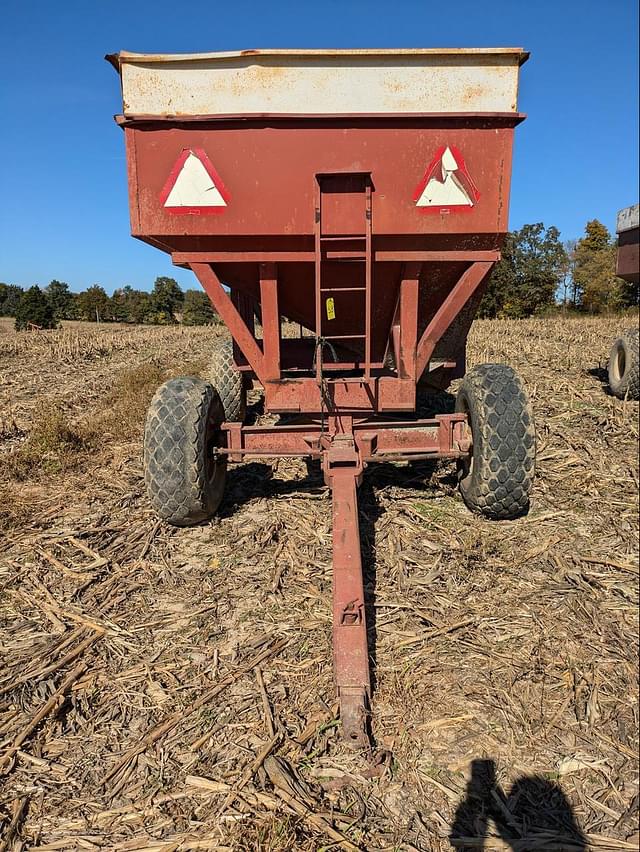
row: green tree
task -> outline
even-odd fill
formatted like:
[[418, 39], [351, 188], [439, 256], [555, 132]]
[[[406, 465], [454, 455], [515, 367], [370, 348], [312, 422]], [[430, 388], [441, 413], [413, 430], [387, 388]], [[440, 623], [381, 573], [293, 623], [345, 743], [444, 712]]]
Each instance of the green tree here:
[[155, 281], [151, 296], [152, 302], [152, 312], [154, 316], [154, 321], [161, 324], [175, 322], [177, 313], [181, 310], [184, 298], [184, 294], [175, 279], [167, 277], [158, 277]]
[[18, 304], [15, 315], [15, 330], [23, 330], [32, 325], [45, 329], [55, 328], [57, 325], [51, 304], [46, 295], [38, 286], [33, 286], [23, 293]]
[[505, 237], [501, 252], [501, 259], [494, 267], [478, 310], [478, 316], [482, 318], [494, 318], [503, 315], [504, 305], [512, 299], [517, 287], [517, 278], [514, 259], [515, 233], [508, 232]]
[[53, 313], [56, 320], [68, 319], [72, 319], [74, 315], [74, 299], [68, 284], [54, 279], [50, 283], [45, 289], [46, 294], [52, 307]]
[[115, 289], [110, 299], [109, 312], [113, 321], [118, 322], [126, 322], [128, 314], [127, 310], [126, 299], [123, 288]]
[[568, 261], [565, 250], [559, 238], [559, 231], [553, 225], [546, 229], [543, 223], [527, 224], [521, 229], [506, 236], [502, 251], [502, 258], [493, 271], [480, 307], [479, 315], [487, 317], [503, 316], [508, 317], [524, 317], [537, 313], [554, 304], [556, 292], [564, 276]]
[[583, 307], [591, 313], [599, 313], [605, 310], [615, 310], [626, 306], [629, 295], [627, 284], [616, 276], [616, 247], [607, 228], [597, 220], [590, 220], [585, 227], [585, 236], [577, 242], [574, 255], [575, 259], [573, 277], [575, 291]]
[[4, 298], [0, 303], [0, 315], [3, 316], [15, 317], [17, 308], [23, 294], [22, 288], [16, 285], [2, 285], [6, 288]]
[[136, 290], [129, 288], [130, 292], [127, 296], [127, 303], [128, 321], [134, 323], [140, 324], [145, 322], [152, 310], [152, 301], [151, 296], [148, 292]]
[[151, 302], [151, 295], [147, 292], [136, 290], [130, 285], [125, 285], [124, 287], [115, 290], [111, 299], [111, 310], [112, 316], [115, 321], [140, 324], [147, 321], [148, 316], [152, 313], [153, 309]]
[[516, 311], [518, 316], [529, 316], [555, 304], [555, 296], [567, 265], [567, 258], [565, 250], [559, 238], [561, 233], [553, 226], [546, 228], [541, 222], [531, 225], [526, 225], [516, 233], [516, 244], [514, 260], [518, 279], [518, 287], [515, 297]]
[[217, 316], [206, 293], [200, 290], [193, 289], [185, 291], [182, 318], [183, 325], [204, 325], [211, 324], [216, 322]]
[[617, 279], [618, 282], [617, 287], [619, 298], [620, 308], [630, 308], [637, 307], [640, 303], [640, 289], [637, 283], [631, 281], [627, 281], [623, 279]]
[[593, 252], [604, 250], [610, 247], [612, 242], [610, 233], [606, 226], [596, 219], [588, 221], [585, 227], [585, 236], [578, 243], [582, 250]]
[[88, 321], [104, 321], [109, 320], [111, 316], [110, 307], [110, 301], [105, 291], [101, 286], [96, 284], [77, 295], [77, 301], [76, 299], [79, 318]]

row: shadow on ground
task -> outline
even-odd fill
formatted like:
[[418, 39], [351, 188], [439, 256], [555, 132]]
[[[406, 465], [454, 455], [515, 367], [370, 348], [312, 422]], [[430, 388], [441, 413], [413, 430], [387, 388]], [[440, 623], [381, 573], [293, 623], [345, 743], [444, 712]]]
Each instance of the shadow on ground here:
[[595, 367], [588, 370], [587, 374], [596, 378], [603, 386], [602, 390], [609, 396], [614, 396], [609, 386], [609, 381], [608, 370], [605, 368], [599, 367]]
[[577, 823], [570, 803], [558, 785], [540, 776], [524, 776], [515, 781], [506, 795], [497, 782], [495, 762], [489, 759], [477, 759], [472, 762], [472, 773], [467, 788], [465, 798], [458, 807], [449, 837], [452, 847], [457, 850], [483, 850], [489, 837], [494, 838], [496, 833], [515, 852], [528, 852], [535, 849], [544, 849], [568, 852], [586, 852], [587, 841]]

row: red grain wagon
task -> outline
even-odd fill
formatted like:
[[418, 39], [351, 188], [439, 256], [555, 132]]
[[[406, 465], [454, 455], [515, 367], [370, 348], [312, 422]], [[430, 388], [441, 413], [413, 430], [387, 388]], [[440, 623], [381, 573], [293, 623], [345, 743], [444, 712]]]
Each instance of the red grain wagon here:
[[[516, 106], [519, 68], [529, 55], [518, 48], [457, 50], [281, 50], [169, 56], [123, 53], [108, 57], [121, 74], [124, 108], [117, 121], [125, 129], [132, 235], [170, 254], [176, 265], [192, 269], [231, 333], [234, 344], [217, 352], [215, 386], [193, 376], [171, 380], [159, 389], [151, 405], [145, 430], [145, 475], [151, 502], [162, 518], [181, 526], [210, 518], [222, 500], [227, 463], [258, 457], [294, 456], [320, 459], [333, 499], [333, 600], [335, 672], [344, 737], [355, 746], [366, 746], [370, 687], [365, 606], [358, 527], [357, 489], [368, 463], [403, 459], [457, 459], [462, 496], [471, 508], [494, 518], [511, 518], [526, 510], [533, 476], [535, 435], [530, 405], [515, 371], [502, 365], [482, 365], [467, 374], [458, 390], [455, 411], [420, 420], [415, 414], [417, 385], [440, 391], [465, 373], [466, 336], [506, 231], [514, 127], [523, 119]], [[274, 426], [244, 425], [246, 391], [250, 386], [263, 388], [265, 410], [287, 416]], [[307, 331], [290, 340], [280, 332], [283, 317]]]

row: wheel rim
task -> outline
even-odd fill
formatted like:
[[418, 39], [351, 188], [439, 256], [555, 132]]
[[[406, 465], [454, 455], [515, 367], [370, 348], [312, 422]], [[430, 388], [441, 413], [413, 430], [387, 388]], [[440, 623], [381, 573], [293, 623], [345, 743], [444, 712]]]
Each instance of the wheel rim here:
[[219, 424], [212, 412], [210, 412], [207, 427], [206, 450], [206, 461], [205, 459], [207, 481], [209, 485], [213, 485], [217, 477], [221, 475], [226, 468], [226, 456], [217, 452], [223, 443], [222, 438], [222, 432], [219, 428]]
[[624, 346], [618, 346], [613, 366], [614, 366], [614, 375], [617, 380], [623, 379], [626, 367], [626, 355]]
[[467, 416], [467, 426], [471, 435], [471, 446], [467, 456], [458, 459], [458, 480], [460, 484], [472, 476], [474, 463], [474, 440], [471, 415], [470, 410], [466, 396], [462, 396], [460, 400], [461, 404], [460, 411]]

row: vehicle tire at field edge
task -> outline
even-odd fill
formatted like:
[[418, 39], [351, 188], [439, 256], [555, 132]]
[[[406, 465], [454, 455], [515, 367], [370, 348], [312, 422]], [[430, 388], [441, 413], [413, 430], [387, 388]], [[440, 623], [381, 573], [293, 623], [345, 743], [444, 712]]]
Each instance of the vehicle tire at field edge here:
[[222, 403], [225, 415], [225, 420], [241, 422], [245, 419], [247, 395], [242, 373], [236, 367], [233, 358], [233, 344], [231, 340], [221, 340], [213, 354], [207, 374], [207, 378], [217, 390]]
[[636, 327], [625, 330], [614, 342], [610, 354], [608, 365], [608, 380], [611, 391], [615, 396], [622, 399], [626, 398], [638, 401], [640, 394], [639, 332]]
[[471, 458], [468, 462], [461, 463], [459, 487], [466, 504], [473, 510], [493, 519], [512, 519], [527, 511], [534, 476], [535, 460], [535, 427], [531, 406], [519, 376], [510, 366], [486, 363], [475, 368], [466, 374], [460, 386], [456, 401], [456, 410], [468, 413], [473, 443]]
[[167, 381], [156, 392], [148, 409], [144, 438], [144, 468], [147, 491], [152, 505], [161, 518], [176, 526], [189, 526], [210, 518], [218, 508], [222, 499], [226, 475], [226, 458], [215, 456], [214, 452], [224, 414], [218, 393], [210, 384], [197, 377], [181, 377]]

